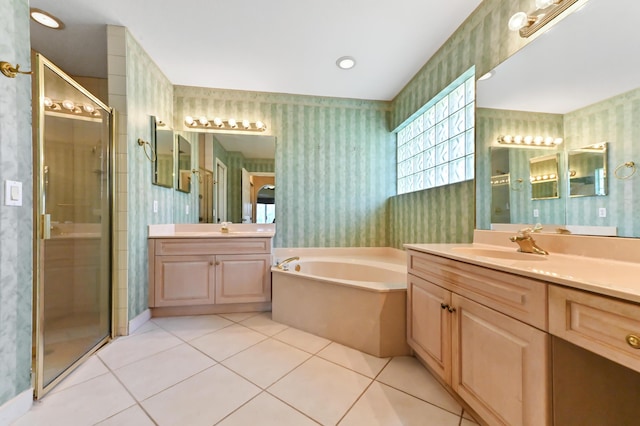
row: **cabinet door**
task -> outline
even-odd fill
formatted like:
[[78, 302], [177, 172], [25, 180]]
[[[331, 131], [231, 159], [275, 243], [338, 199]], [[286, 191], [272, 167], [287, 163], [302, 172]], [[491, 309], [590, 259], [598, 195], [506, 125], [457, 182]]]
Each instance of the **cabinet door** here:
[[220, 255], [216, 257], [216, 303], [220, 304], [231, 303], [243, 303], [266, 302], [271, 300], [271, 286], [270, 255]]
[[155, 307], [180, 306], [211, 304], [215, 303], [215, 293], [214, 289], [215, 279], [215, 256], [156, 256], [155, 265]]
[[428, 365], [447, 383], [451, 384], [451, 313], [445, 308], [451, 304], [451, 292], [413, 275], [408, 275], [407, 302], [407, 339], [410, 346], [423, 361]]
[[452, 387], [487, 423], [503, 425], [550, 425], [549, 407], [550, 403], [548, 353], [549, 339], [547, 334], [528, 325], [457, 295], [452, 294], [452, 305], [455, 310], [453, 314], [453, 348]]

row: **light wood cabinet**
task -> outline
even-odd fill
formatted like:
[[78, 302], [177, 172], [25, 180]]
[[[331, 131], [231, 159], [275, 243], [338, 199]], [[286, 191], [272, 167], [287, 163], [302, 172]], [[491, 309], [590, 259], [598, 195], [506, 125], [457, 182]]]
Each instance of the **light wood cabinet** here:
[[271, 298], [271, 282], [270, 261], [271, 243], [270, 238], [226, 238], [149, 238], [149, 306], [154, 310], [154, 314], [175, 315], [245, 311], [269, 309]]
[[640, 305], [587, 292], [551, 285], [549, 289], [549, 327], [551, 333], [574, 344], [618, 363], [640, 373]]
[[550, 425], [549, 367], [548, 363], [549, 337], [545, 330], [533, 325], [546, 327], [546, 285], [535, 281], [498, 272], [495, 277], [483, 268], [415, 251], [409, 249], [408, 290], [408, 342], [419, 358], [472, 409], [488, 424], [507, 425]]

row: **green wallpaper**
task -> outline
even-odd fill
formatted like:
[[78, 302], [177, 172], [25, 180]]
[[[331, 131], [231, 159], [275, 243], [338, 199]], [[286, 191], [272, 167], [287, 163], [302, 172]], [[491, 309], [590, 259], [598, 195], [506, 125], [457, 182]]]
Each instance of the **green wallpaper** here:
[[[157, 186], [151, 184], [151, 163], [137, 144], [136, 139], [151, 140], [150, 116], [173, 117], [173, 86], [129, 32], [123, 29], [126, 33], [126, 88], [128, 165], [128, 214], [127, 218], [129, 318], [133, 318], [148, 308], [148, 281], [147, 228], [148, 224], [169, 223], [197, 223], [198, 217], [194, 209], [197, 205], [197, 183], [189, 194]], [[183, 136], [192, 142], [192, 164], [197, 164], [197, 151], [196, 146], [197, 136], [182, 132]], [[157, 215], [152, 208], [154, 199], [158, 201], [159, 208]], [[190, 205], [190, 215], [186, 214], [186, 205]], [[170, 119], [164, 119], [170, 123]]]
[[[19, 207], [0, 205], [0, 406], [31, 387], [30, 372], [31, 367], [32, 287], [33, 270], [32, 231], [33, 223], [31, 125], [31, 78], [19, 74], [14, 80], [0, 75], [0, 181], [13, 180], [23, 182], [23, 205]], [[21, 65], [21, 69], [30, 70], [29, 8], [27, 0], [0, 0], [0, 59]]]
[[277, 184], [276, 203], [278, 213], [275, 243], [276, 247], [322, 247], [387, 246], [387, 198], [395, 193], [395, 139], [386, 127], [388, 103], [384, 102], [212, 89], [195, 87], [175, 86], [174, 123], [179, 127], [185, 115], [199, 116], [240, 117], [253, 121], [260, 119], [266, 123], [272, 135], [277, 136], [275, 163]]

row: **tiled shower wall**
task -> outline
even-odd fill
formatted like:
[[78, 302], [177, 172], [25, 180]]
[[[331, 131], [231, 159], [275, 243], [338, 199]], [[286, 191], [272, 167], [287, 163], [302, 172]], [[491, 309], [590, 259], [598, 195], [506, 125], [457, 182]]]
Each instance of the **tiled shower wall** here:
[[[32, 182], [31, 82], [30, 76], [20, 75], [13, 79], [0, 75], [0, 184], [0, 199], [4, 200], [4, 181], [9, 180], [22, 182], [23, 203], [21, 207], [0, 205], [0, 406], [22, 392], [30, 389], [32, 306], [32, 260], [32, 211], [33, 207]], [[29, 4], [27, 0], [0, 0], [0, 60], [20, 65], [22, 70], [30, 70]]]

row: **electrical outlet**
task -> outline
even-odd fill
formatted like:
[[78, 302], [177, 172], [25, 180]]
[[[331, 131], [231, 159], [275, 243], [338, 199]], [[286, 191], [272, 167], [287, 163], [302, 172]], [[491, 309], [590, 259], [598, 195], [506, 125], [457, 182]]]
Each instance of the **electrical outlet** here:
[[155, 200], [153, 202], [153, 212], [156, 213], [158, 212], [158, 202], [159, 201]]
[[539, 211], [538, 209], [534, 209], [533, 212], [533, 217], [537, 217], [535, 218], [539, 217]]
[[598, 216], [601, 218], [605, 218], [607, 215], [606, 208], [599, 208], [598, 211]]

